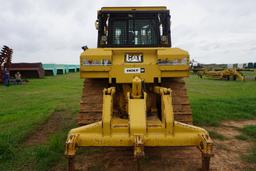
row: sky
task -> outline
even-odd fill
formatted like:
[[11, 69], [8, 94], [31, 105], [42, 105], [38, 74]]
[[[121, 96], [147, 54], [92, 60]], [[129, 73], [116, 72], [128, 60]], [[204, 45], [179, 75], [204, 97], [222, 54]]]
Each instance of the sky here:
[[97, 10], [104, 6], [167, 6], [171, 14], [172, 46], [187, 50], [190, 54], [190, 58], [202, 63], [239, 63], [256, 62], [256, 0], [168, 0], [76, 0], [0, 0], [0, 46], [6, 45], [14, 49], [13, 62], [33, 62], [54, 63], [75, 64], [79, 64], [79, 56], [82, 51], [81, 47], [86, 45], [90, 48], [95, 48], [97, 45], [97, 31], [94, 24], [97, 17]]

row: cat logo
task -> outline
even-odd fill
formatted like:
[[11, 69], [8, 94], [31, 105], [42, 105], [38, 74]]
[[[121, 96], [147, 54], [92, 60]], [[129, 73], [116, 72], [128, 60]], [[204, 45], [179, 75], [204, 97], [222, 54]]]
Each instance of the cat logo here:
[[125, 54], [125, 62], [130, 63], [139, 63], [143, 62], [143, 54], [142, 53], [138, 53], [130, 54], [126, 53], [128, 54]]

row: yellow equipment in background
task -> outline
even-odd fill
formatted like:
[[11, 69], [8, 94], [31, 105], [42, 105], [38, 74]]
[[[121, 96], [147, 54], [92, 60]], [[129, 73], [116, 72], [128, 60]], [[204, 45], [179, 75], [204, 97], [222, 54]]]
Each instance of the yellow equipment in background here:
[[209, 164], [212, 151], [213, 143], [207, 131], [201, 128], [190, 125], [192, 122], [191, 110], [186, 91], [185, 84], [182, 78], [189, 76], [189, 53], [179, 48], [171, 48], [170, 25], [170, 18], [169, 11], [164, 7], [103, 7], [98, 13], [98, 18], [95, 24], [98, 31], [98, 48], [90, 49], [84, 48], [84, 52], [80, 56], [81, 67], [80, 68], [81, 78], [85, 78], [79, 117], [79, 124], [84, 125], [70, 130], [66, 144], [66, 154], [69, 160], [69, 170], [74, 170], [74, 164], [73, 160], [78, 147], [97, 146], [134, 146], [134, 156], [137, 160], [144, 155], [144, 147], [171, 146], [193, 146], [198, 148], [202, 153], [202, 170], [209, 170]]
[[227, 68], [229, 69], [225, 69], [220, 71], [209, 71], [205, 69], [201, 71], [198, 71], [197, 74], [200, 78], [203, 78], [203, 76], [215, 78], [219, 79], [223, 79], [230, 80], [232, 78], [234, 79], [232, 80], [237, 80], [237, 78], [242, 81], [246, 80], [244, 79], [246, 78], [242, 75], [243, 74], [236, 69], [231, 68]]

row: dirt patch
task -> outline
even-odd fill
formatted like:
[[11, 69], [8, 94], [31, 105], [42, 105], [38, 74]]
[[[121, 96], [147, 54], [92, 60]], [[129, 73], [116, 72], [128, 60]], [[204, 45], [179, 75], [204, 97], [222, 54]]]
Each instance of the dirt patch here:
[[33, 145], [46, 143], [49, 136], [53, 134], [57, 131], [60, 130], [63, 125], [65, 119], [71, 118], [71, 115], [65, 111], [55, 111], [47, 120], [36, 129], [34, 133], [30, 134], [26, 140], [25, 139], [24, 145]]
[[[256, 120], [252, 120], [248, 121], [232, 121], [224, 122], [218, 127], [207, 127], [206, 129], [222, 134], [226, 139], [222, 141], [214, 139], [214, 156], [211, 161], [211, 171], [219, 171], [230, 170], [234, 171], [250, 169], [256, 169], [256, 164], [249, 164], [242, 160], [241, 156], [246, 154], [250, 148], [254, 145], [253, 142], [245, 141], [237, 139], [236, 136], [240, 134], [239, 129], [246, 125], [256, 124]], [[145, 158], [140, 163], [140, 170], [151, 171], [159, 170], [163, 171], [167, 170], [178, 171], [199, 171], [201, 167], [201, 154], [199, 150], [193, 147], [177, 147], [173, 148], [169, 147], [167, 148], [160, 147], [156, 148], [145, 148]], [[136, 170], [136, 163], [133, 158], [133, 148], [101, 148], [91, 147], [79, 152], [75, 159], [75, 167], [77, 171], [88, 171], [98, 170], [96, 171], [104, 170], [113, 171], [120, 170], [125, 171]], [[52, 170], [56, 171], [65, 170], [65, 165], [57, 165]]]
[[230, 127], [238, 128], [242, 128], [247, 125], [256, 125], [256, 120], [244, 120], [240, 121], [226, 121], [222, 123], [223, 126]]
[[238, 129], [242, 128], [247, 125], [252, 125], [256, 124], [256, 120], [245, 120], [243, 121], [228, 121], [224, 122], [218, 127], [208, 127], [205, 129], [210, 130], [222, 135], [226, 138], [223, 140], [214, 140], [215, 145], [214, 152], [215, 155], [212, 160], [212, 167], [217, 169], [218, 170], [237, 170], [256, 169], [256, 164], [251, 164], [247, 163], [241, 159], [242, 156], [247, 154], [250, 148], [254, 146], [253, 142], [249, 141], [238, 140], [236, 136], [240, 135], [241, 133]]
[[[166, 171], [170, 171], [170, 169], [173, 171], [199, 171], [201, 166], [201, 153], [196, 148], [188, 147], [177, 147], [173, 148], [169, 147], [159, 147], [157, 148], [145, 148], [145, 158], [140, 161], [140, 171], [153, 171], [157, 170]], [[86, 152], [82, 152], [76, 156], [75, 161], [75, 165], [76, 171], [116, 171], [120, 170], [125, 171], [137, 170], [137, 163], [133, 157], [133, 148], [123, 147], [124, 148], [118, 147], [114, 148], [112, 147], [107, 148], [105, 147], [98, 148], [94, 147], [86, 148]], [[51, 169], [51, 171], [61, 171], [66, 170], [66, 166], [62, 165], [58, 165]]]

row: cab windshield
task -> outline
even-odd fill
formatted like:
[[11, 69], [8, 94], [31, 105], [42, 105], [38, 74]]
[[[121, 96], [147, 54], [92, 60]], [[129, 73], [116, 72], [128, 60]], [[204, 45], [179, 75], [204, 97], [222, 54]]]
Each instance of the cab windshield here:
[[129, 13], [119, 12], [103, 12], [98, 14], [99, 28], [98, 43], [98, 47], [154, 47], [171, 46], [170, 37], [170, 20], [169, 11], [159, 12], [152, 11], [148, 12], [133, 12]]
[[138, 19], [134, 20], [116, 20], [112, 21], [110, 28], [111, 28], [110, 33], [111, 33], [110, 38], [110, 40], [111, 44], [116, 45], [156, 45], [157, 43], [157, 33], [158, 33], [156, 29], [156, 21], [152, 19]]

